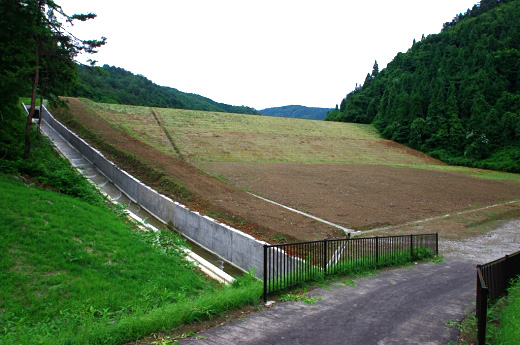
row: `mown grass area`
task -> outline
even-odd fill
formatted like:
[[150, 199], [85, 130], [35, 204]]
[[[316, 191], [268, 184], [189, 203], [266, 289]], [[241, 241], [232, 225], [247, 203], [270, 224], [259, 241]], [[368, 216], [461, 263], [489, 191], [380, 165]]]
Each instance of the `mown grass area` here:
[[[163, 120], [167, 129], [175, 141], [183, 156], [193, 162], [293, 163], [316, 164], [322, 163], [343, 164], [359, 163], [364, 164], [424, 164], [424, 159], [408, 154], [407, 149], [381, 138], [374, 127], [370, 125], [351, 124], [245, 115], [174, 109], [154, 109]], [[161, 151], [174, 154], [166, 138], [153, 118], [149, 108], [97, 103], [83, 100], [89, 107], [118, 128]]]
[[487, 170], [460, 166], [440, 165], [410, 165], [392, 164], [393, 167], [411, 168], [429, 170], [441, 172], [445, 172], [458, 173], [474, 177], [487, 179], [501, 181], [513, 181], [520, 182], [520, 174], [510, 173], [499, 171]]
[[0, 337], [0, 344], [120, 344], [138, 339], [155, 332], [169, 330], [190, 322], [211, 318], [231, 309], [258, 302], [263, 288], [251, 275], [241, 278], [232, 287], [223, 287], [209, 280], [184, 259], [184, 254], [179, 248], [185, 244], [178, 236], [167, 231], [159, 233], [144, 232], [126, 218], [121, 210], [109, 203], [63, 159], [53, 152], [44, 138], [40, 142], [33, 135], [33, 149], [31, 157], [24, 161], [19, 158], [23, 149], [24, 118], [13, 116], [0, 130], [0, 140], [9, 152], [0, 162]]

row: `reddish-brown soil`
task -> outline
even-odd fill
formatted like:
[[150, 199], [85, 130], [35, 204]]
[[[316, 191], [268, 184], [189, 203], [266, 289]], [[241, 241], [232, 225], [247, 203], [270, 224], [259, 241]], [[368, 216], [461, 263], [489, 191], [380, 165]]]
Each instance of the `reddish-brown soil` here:
[[455, 212], [494, 204], [506, 201], [520, 199], [520, 183], [502, 182], [471, 177], [459, 174], [416, 169], [369, 165], [316, 165], [270, 164], [206, 163], [199, 163], [199, 167], [209, 172], [226, 177], [230, 183], [249, 189], [269, 199], [346, 227], [356, 229], [366, 229], [388, 225], [394, 225]]
[[[88, 109], [78, 100], [70, 99], [71, 114], [83, 125], [96, 132], [99, 136], [119, 149], [132, 154], [152, 166], [162, 170], [186, 186], [199, 198], [207, 201], [203, 207], [218, 213], [245, 218], [250, 226], [244, 226], [243, 230], [262, 240], [313, 240], [337, 236], [342, 233], [329, 226], [254, 197], [232, 185], [247, 188], [262, 196], [345, 227], [356, 229], [368, 229], [385, 225], [394, 225], [455, 211], [475, 208], [520, 198], [520, 183], [487, 180], [451, 173], [373, 165], [314, 165], [280, 164], [198, 163], [199, 167], [210, 173], [223, 175], [230, 184], [219, 181], [186, 162], [160, 152], [117, 129]], [[143, 179], [149, 186], [161, 188], [157, 181]], [[192, 205], [196, 209], [201, 207]]]
[[[130, 153], [155, 168], [162, 170], [192, 191], [198, 202], [188, 205], [191, 209], [204, 212], [218, 219], [221, 214], [227, 218], [239, 217], [248, 221], [241, 229], [260, 239], [267, 241], [279, 240], [293, 241], [297, 240], [301, 241], [337, 237], [337, 229], [258, 199], [243, 191], [208, 175], [197, 168], [179, 159], [158, 151], [132, 137], [111, 125], [76, 99], [69, 99], [70, 114], [84, 126], [96, 133], [100, 137], [122, 151]], [[140, 176], [144, 183], [161, 191], [160, 183], [144, 176]], [[125, 168], [125, 162], [118, 161], [108, 153], [107, 156]], [[60, 119], [60, 111], [54, 112]]]

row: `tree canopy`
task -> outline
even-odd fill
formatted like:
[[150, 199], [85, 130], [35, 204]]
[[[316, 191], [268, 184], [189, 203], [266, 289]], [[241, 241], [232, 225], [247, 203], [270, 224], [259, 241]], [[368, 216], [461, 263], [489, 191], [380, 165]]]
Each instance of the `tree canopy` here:
[[520, 15], [520, 1], [489, 1], [485, 0], [444, 26], [441, 33], [429, 36], [416, 43], [405, 53], [399, 53], [387, 67], [375, 75], [370, 73], [362, 86], [358, 86], [343, 99], [339, 109], [330, 113], [325, 120], [364, 123], [373, 123], [384, 137], [403, 143], [449, 163], [516, 172], [520, 172], [520, 27], [517, 22]]
[[35, 109], [36, 95], [53, 100], [55, 96], [63, 93], [75, 83], [75, 66], [74, 59], [80, 52], [95, 53], [97, 48], [104, 44], [107, 39], [93, 40], [83, 40], [76, 37], [67, 30], [66, 25], [71, 24], [77, 20], [84, 21], [95, 18], [95, 13], [66, 15], [60, 6], [52, 0], [1, 0], [0, 5], [0, 37], [2, 41], [0, 48], [0, 67], [3, 73], [0, 83], [0, 114], [17, 113], [13, 108], [16, 104], [18, 97], [31, 91], [31, 106], [26, 125], [26, 144], [24, 157], [28, 158], [30, 147], [30, 125]]
[[99, 102], [157, 107], [186, 109], [212, 111], [248, 114], [256, 114], [255, 109], [244, 106], [235, 106], [217, 102], [205, 97], [199, 95], [182, 92], [176, 89], [157, 85], [142, 75], [136, 75], [122, 68], [105, 65], [103, 67], [91, 68], [87, 66], [78, 66], [79, 75], [78, 82], [67, 95], [77, 97], [84, 97]]

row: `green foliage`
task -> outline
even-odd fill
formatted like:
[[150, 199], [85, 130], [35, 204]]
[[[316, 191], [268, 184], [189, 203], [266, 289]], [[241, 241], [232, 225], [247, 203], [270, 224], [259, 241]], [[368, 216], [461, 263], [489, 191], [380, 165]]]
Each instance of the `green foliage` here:
[[256, 114], [256, 111], [252, 108], [244, 106], [234, 106], [216, 102], [208, 98], [199, 95], [182, 92], [176, 89], [157, 85], [142, 75], [135, 75], [130, 72], [118, 67], [105, 65], [102, 67], [90, 67], [79, 65], [78, 70], [79, 77], [77, 84], [68, 94], [70, 96], [88, 98], [97, 102], [155, 107], [185, 109], [247, 114]]
[[520, 30], [517, 23], [520, 12], [520, 0], [510, 1], [483, 1], [465, 14], [458, 15], [452, 23], [447, 23], [441, 33], [429, 36], [416, 43], [405, 53], [399, 53], [387, 67], [378, 73], [369, 74], [363, 85], [355, 88], [342, 102], [338, 112], [331, 112], [325, 120], [364, 123], [373, 123], [384, 137], [400, 142], [427, 153], [448, 163], [490, 169], [520, 172], [520, 156], [518, 156], [520, 140]]
[[32, 19], [28, 8], [20, 5], [17, 1], [2, 1], [0, 8], [0, 43], [0, 70], [2, 74], [0, 78], [0, 119], [2, 122], [8, 120], [14, 109], [18, 100], [19, 94], [30, 94], [30, 84], [34, 61], [33, 51], [29, 49], [34, 43], [32, 28]]
[[258, 111], [262, 115], [289, 118], [305, 119], [316, 120], [323, 120], [332, 109], [312, 107], [308, 107], [297, 105], [291, 105], [287, 106], [277, 107], [263, 109]]
[[20, 175], [29, 178], [34, 182], [43, 184], [57, 192], [77, 197], [91, 203], [100, 203], [103, 199], [99, 193], [94, 192], [95, 188], [75, 170], [71, 168], [70, 163], [65, 159], [61, 157], [53, 150], [52, 145], [46, 137], [38, 136], [34, 128], [31, 133], [32, 141], [36, 143], [35, 148], [28, 159], [22, 159], [23, 149], [23, 138], [24, 134], [23, 127], [25, 120], [22, 112], [19, 107], [14, 107], [10, 115], [11, 119], [8, 121], [0, 121], [0, 149], [5, 153], [3, 158], [0, 162], [0, 172], [11, 174]]

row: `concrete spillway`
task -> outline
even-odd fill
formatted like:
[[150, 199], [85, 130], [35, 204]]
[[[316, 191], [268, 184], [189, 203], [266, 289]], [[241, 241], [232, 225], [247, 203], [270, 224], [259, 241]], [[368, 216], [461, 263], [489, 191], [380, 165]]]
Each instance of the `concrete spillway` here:
[[[95, 184], [112, 200], [125, 206], [132, 218], [153, 229], [167, 229], [165, 222], [159, 219], [152, 214], [144, 207], [130, 198], [123, 189], [112, 182], [102, 171], [91, 162], [74, 146], [44, 119], [41, 128], [43, 133], [52, 140], [54, 144], [61, 154], [69, 160], [73, 166], [77, 168], [84, 176], [88, 178]], [[235, 266], [220, 256], [198, 244], [186, 236], [182, 236], [196, 255], [188, 255], [197, 261], [202, 262], [204, 266], [215, 266], [209, 268], [210, 274], [215, 273], [224, 277], [221, 281], [230, 281], [226, 275], [234, 277], [244, 274], [245, 270]], [[51, 116], [44, 107], [45, 118], [49, 118]], [[222, 270], [226, 274], [219, 274], [218, 270]]]

